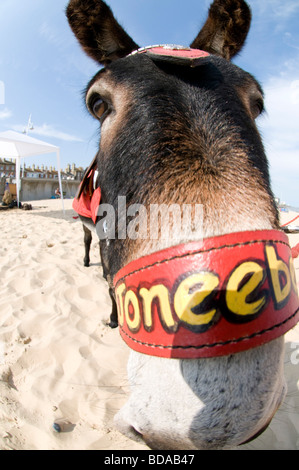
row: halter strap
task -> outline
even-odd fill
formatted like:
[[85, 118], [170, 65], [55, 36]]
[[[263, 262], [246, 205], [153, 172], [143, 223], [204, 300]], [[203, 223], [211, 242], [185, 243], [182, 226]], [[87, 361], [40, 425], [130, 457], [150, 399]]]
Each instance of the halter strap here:
[[176, 65], [181, 65], [185, 66], [196, 67], [202, 64], [202, 59], [211, 56], [208, 52], [197, 49], [193, 49], [189, 47], [182, 46], [176, 45], [156, 45], [152, 46], [148, 46], [137, 50], [127, 56], [131, 56], [137, 54], [144, 54], [148, 55], [151, 59], [157, 61], [170, 62]]
[[130, 263], [118, 272], [114, 279], [120, 332], [125, 342], [134, 350], [150, 355], [171, 358], [188, 358], [211, 357], [233, 354], [264, 344], [283, 335], [299, 322], [299, 302], [293, 262], [287, 236], [282, 232], [275, 230], [234, 233], [177, 246], [141, 258]]

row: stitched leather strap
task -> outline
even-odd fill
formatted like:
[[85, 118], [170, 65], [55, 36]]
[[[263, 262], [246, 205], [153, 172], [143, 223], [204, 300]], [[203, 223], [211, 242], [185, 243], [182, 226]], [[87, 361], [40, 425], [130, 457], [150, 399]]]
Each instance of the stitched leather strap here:
[[129, 56], [136, 54], [145, 54], [149, 56], [152, 60], [157, 61], [169, 62], [173, 64], [192, 67], [196, 67], [203, 64], [202, 58], [203, 59], [210, 56], [208, 52], [197, 49], [193, 49], [189, 47], [180, 46], [176, 45], [157, 45], [153, 46], [150, 46], [133, 51]]
[[299, 319], [299, 303], [293, 262], [287, 236], [283, 232], [272, 230], [266, 231], [240, 232], [177, 246], [155, 253], [132, 262], [119, 271], [114, 280], [118, 310], [120, 332], [125, 342], [134, 350], [151, 355], [172, 358], [188, 358], [211, 357], [232, 354], [264, 344], [282, 335], [295, 326]]

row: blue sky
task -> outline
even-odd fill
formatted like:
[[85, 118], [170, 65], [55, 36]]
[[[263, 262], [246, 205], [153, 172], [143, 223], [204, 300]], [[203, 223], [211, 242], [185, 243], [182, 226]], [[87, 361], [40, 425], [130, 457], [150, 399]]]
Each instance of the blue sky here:
[[[99, 67], [82, 52], [67, 24], [64, 13], [68, 1], [60, 0], [0, 0], [0, 132], [10, 129], [22, 131], [26, 125], [30, 114], [35, 128], [30, 135], [60, 147], [62, 166], [73, 162], [84, 167], [88, 165], [96, 151], [99, 135], [98, 125], [86, 111], [80, 94]], [[273, 189], [276, 195], [291, 205], [299, 207], [299, 0], [247, 0], [253, 12], [252, 27], [245, 47], [242, 52], [233, 62], [253, 74], [261, 83], [265, 91], [267, 114], [258, 119], [258, 126], [262, 134], [269, 161]], [[162, 43], [173, 43], [187, 45], [194, 39], [206, 18], [210, 0], [108, 0], [118, 20], [140, 46]], [[43, 156], [42, 164], [55, 165], [55, 156]], [[38, 163], [36, 156], [26, 163]]]

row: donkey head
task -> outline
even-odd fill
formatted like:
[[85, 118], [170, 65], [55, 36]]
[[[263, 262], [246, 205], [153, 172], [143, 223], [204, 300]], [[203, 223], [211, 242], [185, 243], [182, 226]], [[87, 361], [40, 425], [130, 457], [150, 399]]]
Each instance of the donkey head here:
[[[98, 155], [99, 182], [102, 194], [102, 203], [112, 205], [119, 219], [118, 196], [126, 196], [126, 205], [141, 204], [147, 209], [151, 204], [201, 204], [203, 209], [201, 236], [205, 238], [236, 232], [278, 229], [278, 218], [270, 186], [267, 160], [255, 121], [263, 109], [263, 94], [260, 86], [252, 76], [231, 63], [230, 59], [241, 50], [250, 26], [251, 14], [244, 0], [215, 0], [210, 8], [207, 21], [190, 47], [207, 53], [195, 53], [195, 60], [178, 55], [177, 61], [167, 53], [131, 53], [139, 48], [116, 21], [109, 7], [102, 0], [71, 0], [67, 9], [67, 16], [72, 29], [84, 50], [88, 55], [104, 66], [89, 83], [86, 92], [86, 102], [90, 113], [101, 122], [101, 137]], [[131, 351], [128, 368], [132, 391], [129, 401], [115, 418], [120, 430], [134, 439], [143, 439], [151, 447], [157, 449], [211, 449], [232, 447], [250, 439], [268, 425], [284, 397], [285, 387], [283, 372], [283, 336], [251, 349], [218, 357], [167, 359]], [[172, 243], [161, 239], [119, 237], [116, 232], [115, 239], [101, 242], [103, 265], [112, 289], [112, 280], [119, 270], [132, 261], [168, 247]], [[247, 277], [239, 286], [239, 290], [249, 282]], [[175, 242], [185, 243], [182, 236]]]

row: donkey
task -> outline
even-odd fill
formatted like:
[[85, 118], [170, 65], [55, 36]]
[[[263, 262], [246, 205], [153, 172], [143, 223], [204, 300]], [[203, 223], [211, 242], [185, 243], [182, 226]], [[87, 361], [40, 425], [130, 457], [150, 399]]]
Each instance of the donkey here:
[[84, 243], [85, 253], [83, 262], [85, 267], [89, 267], [90, 265], [90, 249], [92, 241], [92, 232], [84, 222], [83, 223], [84, 239]]
[[[101, 196], [101, 191], [98, 185], [97, 154], [96, 155], [89, 167], [85, 171], [77, 194], [74, 200], [73, 205], [74, 210], [78, 212], [80, 220], [82, 224], [84, 235], [84, 257], [83, 262], [85, 267], [90, 267], [90, 251], [92, 240], [92, 234], [96, 232], [96, 223], [97, 217], [93, 213], [93, 205], [97, 209]], [[106, 324], [112, 328], [116, 328], [118, 326], [117, 309], [115, 301], [114, 290], [109, 286], [109, 294], [112, 301], [112, 311], [110, 317], [110, 321]], [[108, 277], [107, 266], [103, 264], [103, 276], [107, 281]], [[101, 247], [99, 243], [100, 256], [101, 258]]]
[[[84, 249], [85, 253], [83, 262], [85, 267], [90, 267], [90, 251], [92, 240], [92, 233], [95, 232], [95, 225], [92, 220], [90, 211], [87, 210], [85, 214], [80, 214], [81, 210], [76, 207], [74, 208], [78, 211], [79, 209], [79, 216], [82, 223], [84, 235]], [[85, 169], [81, 183], [78, 192], [76, 196], [76, 200], [80, 199], [80, 195], [84, 192], [88, 194], [87, 195], [89, 202], [95, 191], [97, 187], [97, 177], [98, 173], [96, 169], [96, 156], [92, 163], [89, 167]]]
[[[255, 78], [232, 63], [231, 59], [243, 48], [251, 22], [251, 12], [244, 0], [215, 0], [210, 7], [207, 21], [189, 48], [171, 47], [155, 47], [140, 49], [115, 19], [110, 8], [102, 0], [71, 0], [67, 8], [68, 21], [76, 37], [86, 53], [104, 67], [92, 79], [86, 89], [86, 104], [89, 111], [101, 123], [101, 136], [97, 160], [102, 205], [113, 208], [117, 220], [125, 220], [125, 229], [129, 228], [130, 218], [123, 215], [118, 203], [120, 195], [126, 198], [126, 206], [150, 208], [154, 204], [172, 205], [201, 204], [203, 216], [200, 233], [191, 229], [188, 237], [179, 234], [175, 242], [161, 236], [161, 225], [158, 237], [122, 237], [118, 226], [114, 237], [100, 237], [102, 262], [118, 313], [120, 334], [131, 348], [128, 365], [131, 394], [126, 404], [116, 415], [115, 422], [119, 430], [131, 438], [145, 442], [150, 448], [159, 450], [222, 449], [232, 448], [253, 439], [268, 426], [284, 398], [286, 389], [283, 370], [284, 354], [284, 333], [298, 322], [298, 299], [287, 239], [279, 230], [278, 214], [271, 189], [267, 160], [255, 120], [263, 112], [263, 92]], [[99, 217], [96, 221], [97, 226], [104, 220]]]

